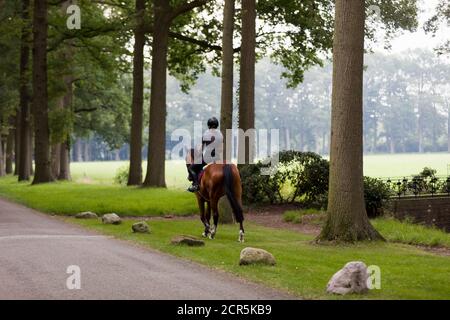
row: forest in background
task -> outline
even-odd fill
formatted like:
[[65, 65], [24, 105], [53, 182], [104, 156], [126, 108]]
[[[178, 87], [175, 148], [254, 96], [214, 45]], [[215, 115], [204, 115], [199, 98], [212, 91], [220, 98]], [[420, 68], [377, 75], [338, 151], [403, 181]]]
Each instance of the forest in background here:
[[[445, 152], [450, 150], [450, 117], [450, 65], [431, 51], [418, 49], [395, 54], [383, 53], [366, 54], [364, 78], [364, 153], [386, 153]], [[280, 79], [284, 68], [265, 59], [256, 64], [255, 103], [255, 120], [256, 128], [280, 128], [280, 149], [292, 149], [300, 151], [311, 151], [324, 155], [328, 154], [329, 144], [331, 93], [331, 65], [329, 61], [322, 67], [314, 67], [306, 72], [304, 82], [294, 89], [287, 88], [286, 80]], [[98, 126], [98, 117], [105, 114], [105, 110], [95, 111], [79, 116], [74, 136], [73, 161], [116, 160], [125, 160], [129, 158], [128, 134], [129, 130], [131, 97], [126, 98], [126, 91], [131, 85], [131, 77], [123, 77], [124, 96], [122, 108], [111, 108], [120, 111], [109, 115], [110, 122], [102, 126]], [[185, 128], [193, 131], [193, 121], [203, 121], [204, 126], [208, 117], [220, 115], [220, 78], [208, 71], [200, 76], [187, 94], [181, 90], [179, 81], [173, 77], [168, 77], [167, 98], [168, 108], [167, 139], [166, 148], [170, 149], [174, 142], [170, 142], [170, 133], [177, 128]], [[235, 101], [234, 124], [237, 124], [237, 101]], [[238, 82], [235, 80], [234, 90], [238, 90]], [[147, 153], [146, 146], [142, 154], [145, 159]], [[149, 95], [148, 84], [145, 95]], [[149, 83], [148, 74], [145, 82]]]

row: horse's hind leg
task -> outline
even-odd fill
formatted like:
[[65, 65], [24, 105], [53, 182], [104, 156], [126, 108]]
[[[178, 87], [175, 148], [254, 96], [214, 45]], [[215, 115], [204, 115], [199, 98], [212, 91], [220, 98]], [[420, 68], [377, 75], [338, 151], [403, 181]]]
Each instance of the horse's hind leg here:
[[206, 202], [206, 207], [205, 220], [204, 224], [205, 226], [205, 230], [203, 234], [203, 237], [207, 237], [210, 236], [211, 232], [210, 224], [211, 212], [211, 207], [209, 202]]
[[215, 197], [214, 199], [211, 199], [211, 207], [213, 214], [213, 222], [214, 224], [211, 230], [210, 239], [214, 239], [215, 235], [217, 231], [219, 217], [218, 206], [218, 201]]
[[245, 233], [243, 225], [243, 223], [241, 220], [240, 224], [239, 239], [238, 238], [239, 242], [243, 243], [245, 241], [244, 237]]

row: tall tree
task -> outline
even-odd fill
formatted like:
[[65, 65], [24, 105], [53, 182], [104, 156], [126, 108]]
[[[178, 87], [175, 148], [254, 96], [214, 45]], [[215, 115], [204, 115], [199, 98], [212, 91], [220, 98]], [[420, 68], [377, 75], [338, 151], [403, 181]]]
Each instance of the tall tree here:
[[376, 240], [383, 239], [370, 223], [365, 209], [363, 183], [363, 86], [364, 35], [365, 19], [365, 1], [357, 0], [336, 0], [334, 37], [333, 42], [333, 74], [331, 136], [330, 167], [330, 172], [328, 202], [328, 214], [326, 223], [319, 236], [319, 240], [340, 241]]
[[[241, 49], [240, 72], [239, 97], [239, 128], [243, 129], [244, 131], [255, 128], [255, 70], [256, 56], [255, 52], [256, 46], [256, 0], [242, 0], [242, 40]], [[254, 148], [254, 141], [249, 141], [249, 143], [239, 144], [239, 157], [245, 160], [246, 163], [252, 163], [254, 159], [250, 159], [251, 148]]]
[[176, 7], [172, 7], [168, 0], [154, 0], [153, 12], [154, 10], [153, 28], [151, 86], [150, 109], [149, 139], [147, 171], [143, 185], [149, 187], [166, 187], [165, 178], [165, 157], [166, 153], [165, 149], [166, 143], [166, 115], [167, 111], [166, 98], [167, 74], [167, 61], [169, 33], [173, 20], [182, 15], [206, 4], [209, 0], [195, 0], [188, 2], [184, 2]]
[[6, 147], [6, 151], [5, 170], [6, 174], [12, 174], [13, 172], [13, 166], [14, 150], [15, 130], [14, 123], [15, 125], [15, 117], [11, 117], [10, 120], [10, 127], [7, 138]]
[[143, 118], [144, 79], [144, 56], [145, 34], [144, 18], [145, 6], [145, 0], [136, 0], [136, 25], [134, 29], [133, 75], [133, 87], [132, 110], [131, 128], [130, 137], [130, 167], [129, 172], [128, 185], [142, 185], [142, 140]]
[[19, 147], [17, 156], [16, 167], [18, 164], [18, 181], [28, 181], [30, 178], [31, 168], [29, 158], [31, 158], [30, 148], [31, 140], [31, 120], [29, 79], [30, 61], [30, 27], [30, 0], [22, 0], [22, 13], [23, 25], [21, 33], [20, 66], [20, 83], [19, 92], [20, 100], [19, 104], [20, 112], [18, 112], [19, 121], [19, 125], [17, 129], [19, 133], [16, 138], [16, 143]]
[[224, 159], [231, 159], [231, 143], [228, 149], [227, 146], [226, 130], [232, 128], [233, 110], [233, 60], [234, 56], [233, 43], [234, 17], [235, 13], [235, 0], [225, 0], [223, 12], [223, 25], [222, 48], [222, 72], [221, 76], [222, 80], [221, 89], [221, 107], [220, 126], [223, 137], [223, 155]]
[[33, 184], [49, 182], [53, 180], [51, 172], [50, 161], [49, 123], [48, 114], [47, 70], [47, 36], [48, 32], [47, 11], [47, 0], [36, 0], [34, 3], [33, 28], [33, 57], [32, 80], [33, 91], [32, 108], [34, 119], [35, 141], [35, 172]]

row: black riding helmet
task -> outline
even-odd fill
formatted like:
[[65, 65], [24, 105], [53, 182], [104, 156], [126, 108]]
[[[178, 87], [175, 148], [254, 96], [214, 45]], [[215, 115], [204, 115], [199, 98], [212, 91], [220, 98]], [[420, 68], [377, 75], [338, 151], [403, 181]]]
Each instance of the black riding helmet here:
[[207, 125], [209, 129], [217, 129], [219, 125], [219, 120], [218, 122], [217, 118], [213, 117], [209, 119], [208, 118]]

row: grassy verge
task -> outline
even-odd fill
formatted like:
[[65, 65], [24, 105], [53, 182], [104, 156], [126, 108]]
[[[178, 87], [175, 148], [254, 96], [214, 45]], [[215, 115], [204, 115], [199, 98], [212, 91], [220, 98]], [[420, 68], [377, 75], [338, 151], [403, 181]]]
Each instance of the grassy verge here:
[[15, 177], [0, 178], [0, 196], [4, 197], [38, 210], [59, 215], [69, 215], [85, 211], [91, 211], [101, 214], [111, 212], [124, 216], [155, 216], [167, 214], [182, 215], [190, 215], [198, 212], [197, 204], [193, 195], [185, 191], [173, 189], [168, 189], [123, 187], [118, 185], [81, 184], [68, 182], [59, 182], [32, 186], [28, 183], [17, 183]]
[[376, 229], [389, 241], [415, 245], [436, 246], [441, 246], [450, 248], [450, 233], [447, 233], [438, 229], [428, 227], [421, 225], [413, 224], [409, 222], [396, 220], [392, 218], [379, 218], [372, 220], [372, 222]]
[[[210, 267], [224, 270], [245, 278], [288, 291], [303, 298], [312, 299], [338, 299], [342, 297], [325, 294], [325, 287], [331, 276], [347, 262], [357, 260], [363, 261], [368, 265], [378, 265], [381, 269], [381, 290], [373, 290], [366, 296], [352, 295], [343, 298], [357, 299], [450, 299], [450, 289], [446, 280], [450, 278], [450, 258], [431, 254], [407, 245], [387, 243], [365, 243], [348, 246], [320, 246], [311, 243], [312, 237], [295, 232], [267, 228], [251, 224], [247, 224], [247, 241], [244, 245], [237, 242], [237, 226], [219, 226], [216, 240], [206, 240], [206, 246], [194, 248], [174, 246], [169, 243], [172, 236], [182, 234], [199, 235], [202, 230], [200, 222], [195, 220], [152, 220], [148, 222], [151, 229], [151, 234], [132, 234], [131, 229], [132, 221], [125, 221], [121, 226], [102, 225], [98, 220], [76, 220], [72, 218], [66, 218], [70, 221], [105, 234], [132, 241], [180, 257], [192, 260], [206, 265]], [[265, 266], [238, 266], [239, 252], [246, 246], [263, 248], [273, 253], [277, 261], [277, 265], [273, 267]]]

